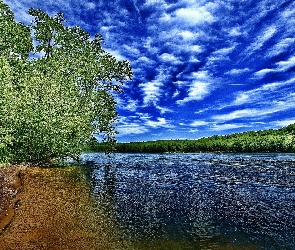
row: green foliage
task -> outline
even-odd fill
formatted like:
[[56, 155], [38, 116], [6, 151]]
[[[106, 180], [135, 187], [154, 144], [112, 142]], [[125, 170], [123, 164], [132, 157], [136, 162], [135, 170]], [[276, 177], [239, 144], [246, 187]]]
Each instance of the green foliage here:
[[[222, 136], [214, 136], [206, 138], [202, 138], [197, 140], [165, 140], [142, 142], [120, 143], [116, 144], [115, 147], [117, 152], [130, 152], [153, 153], [176, 152], [190, 152], [194, 153], [205, 152], [216, 152], [249, 153], [272, 152], [288, 152], [290, 153], [295, 152], [295, 124], [293, 124], [278, 130], [268, 130], [253, 132], [253, 131], [228, 135]], [[91, 150], [100, 152], [104, 150], [104, 144], [92, 142], [90, 146]]]
[[29, 54], [33, 47], [32, 44], [32, 40], [30, 36], [30, 29], [21, 23], [16, 23], [14, 20], [14, 13], [10, 10], [9, 6], [5, 4], [0, 0], [0, 35], [1, 33], [0, 42], [0, 49], [1, 55], [6, 57], [10, 59], [15, 57], [20, 58], [27, 58]]
[[[1, 100], [0, 113], [0, 162], [32, 162], [36, 163], [49, 161], [54, 158], [67, 157], [77, 158], [94, 133], [102, 136], [105, 142], [111, 143], [115, 141], [116, 104], [112, 92], [121, 92], [121, 84], [132, 77], [132, 71], [128, 61], [118, 61], [110, 54], [103, 50], [101, 46], [103, 38], [97, 34], [93, 40], [89, 34], [78, 27], [65, 27], [63, 23], [65, 21], [62, 12], [53, 17], [40, 10], [29, 9], [29, 13], [35, 18], [29, 28], [14, 21], [13, 14], [6, 5], [0, 1], [1, 13], [0, 20], [1, 27], [7, 34], [20, 38], [15, 40], [13, 47], [1, 34], [0, 47], [1, 56], [0, 83]], [[33, 48], [30, 29], [36, 46], [32, 52], [35, 56], [29, 59], [29, 52]], [[9, 27], [18, 27], [10, 30]], [[1, 46], [2, 42], [6, 46]]]

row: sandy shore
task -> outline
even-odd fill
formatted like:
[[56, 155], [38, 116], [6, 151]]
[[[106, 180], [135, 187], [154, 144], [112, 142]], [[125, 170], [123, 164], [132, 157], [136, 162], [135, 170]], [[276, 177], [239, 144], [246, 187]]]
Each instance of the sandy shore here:
[[17, 167], [0, 168], [0, 195], [1, 199], [0, 216], [0, 224], [1, 228], [0, 241], [0, 250], [13, 249], [13, 250], [36, 249], [82, 249], [120, 249], [120, 243], [116, 241], [116, 233], [111, 231], [111, 225], [112, 221], [106, 215], [92, 197], [90, 187], [87, 183], [86, 178], [79, 167], [55, 168], [24, 167], [16, 166]]

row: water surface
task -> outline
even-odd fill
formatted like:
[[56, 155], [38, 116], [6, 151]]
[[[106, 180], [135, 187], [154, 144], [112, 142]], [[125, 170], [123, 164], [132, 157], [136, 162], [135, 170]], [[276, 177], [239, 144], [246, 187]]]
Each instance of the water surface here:
[[97, 200], [115, 220], [114, 226], [119, 233], [120, 240], [131, 249], [263, 249], [267, 250], [278, 249], [295, 249], [295, 154], [113, 154], [110, 159], [99, 153], [87, 153], [81, 157], [90, 167], [94, 195]]

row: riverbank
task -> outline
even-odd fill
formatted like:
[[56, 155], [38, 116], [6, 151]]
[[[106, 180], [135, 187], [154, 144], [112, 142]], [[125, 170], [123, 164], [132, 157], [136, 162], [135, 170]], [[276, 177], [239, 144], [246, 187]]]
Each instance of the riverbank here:
[[0, 168], [0, 235], [4, 232], [11, 222], [15, 214], [15, 210], [18, 208], [19, 198], [19, 192], [21, 191], [22, 185], [20, 177], [20, 172], [23, 167], [17, 166]]
[[99, 206], [92, 197], [89, 184], [85, 175], [80, 167], [49, 168], [14, 166], [0, 169], [0, 195], [1, 199], [0, 216], [0, 224], [1, 228], [0, 237], [0, 250], [12, 249], [16, 250], [29, 249], [117, 249], [117, 242], [112, 240], [110, 235], [115, 236], [115, 232], [110, 232], [110, 219], [105, 217]]

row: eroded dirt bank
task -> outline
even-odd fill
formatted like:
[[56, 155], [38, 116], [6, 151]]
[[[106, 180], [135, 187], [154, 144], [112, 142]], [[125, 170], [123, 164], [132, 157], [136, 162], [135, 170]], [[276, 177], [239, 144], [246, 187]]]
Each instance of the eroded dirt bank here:
[[13, 250], [36, 249], [86, 249], [120, 249], [120, 243], [115, 239], [116, 232], [112, 232], [112, 219], [108, 218], [91, 196], [90, 188], [86, 181], [85, 176], [79, 167], [55, 168], [50, 169], [35, 167], [11, 167], [0, 169], [0, 221], [1, 229], [0, 240], [0, 250], [13, 249]]
[[11, 222], [15, 214], [15, 210], [18, 209], [19, 198], [19, 194], [21, 190], [22, 186], [20, 177], [20, 173], [21, 167], [14, 166], [7, 168], [0, 168], [0, 235], [4, 232]]

